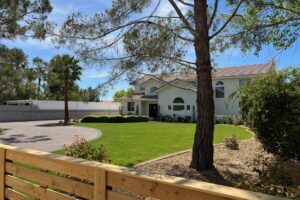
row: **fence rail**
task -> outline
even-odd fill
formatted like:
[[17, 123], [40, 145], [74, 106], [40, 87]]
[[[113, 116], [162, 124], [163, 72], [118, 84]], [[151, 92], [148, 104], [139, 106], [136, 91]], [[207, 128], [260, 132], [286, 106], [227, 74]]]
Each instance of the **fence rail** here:
[[280, 198], [224, 186], [170, 176], [151, 177], [140, 174], [138, 172], [128, 168], [113, 165], [94, 162], [32, 150], [20, 149], [19, 148], [5, 145], [0, 145], [0, 199], [22, 200], [29, 199], [78, 200], [86, 199], [97, 200], [129, 200], [149, 198], [155, 199], [178, 200], [228, 200], [230, 199], [239, 200], [252, 199], [250, 200], [263, 199], [272, 200]]

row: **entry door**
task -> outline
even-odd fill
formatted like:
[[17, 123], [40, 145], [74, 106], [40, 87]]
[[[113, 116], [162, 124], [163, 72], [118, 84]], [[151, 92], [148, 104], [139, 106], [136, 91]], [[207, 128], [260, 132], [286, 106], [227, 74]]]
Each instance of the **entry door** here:
[[158, 105], [156, 104], [149, 104], [149, 117], [154, 117], [155, 119], [158, 115]]

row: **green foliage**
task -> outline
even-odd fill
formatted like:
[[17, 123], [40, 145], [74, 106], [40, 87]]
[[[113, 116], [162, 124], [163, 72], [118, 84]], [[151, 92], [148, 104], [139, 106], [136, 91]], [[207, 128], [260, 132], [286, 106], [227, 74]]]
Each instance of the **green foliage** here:
[[80, 79], [80, 76], [82, 72], [82, 68], [79, 64], [79, 60], [75, 59], [75, 58], [68, 55], [58, 55], [53, 57], [50, 61], [49, 65], [47, 81], [47, 96], [49, 99], [62, 100], [64, 99], [64, 91], [65, 83], [66, 85], [67, 83], [69, 96], [72, 97], [69, 99], [78, 99], [81, 97], [78, 97], [79, 93], [75, 91], [79, 91], [79, 87], [77, 86], [76, 81]]
[[[289, 47], [299, 38], [300, 34], [299, 30], [300, 2], [299, 0], [288, 1], [278, 0], [256, 0], [252, 1], [245, 1], [246, 6], [241, 13], [232, 20], [231, 25], [226, 34], [232, 35], [230, 38], [233, 44], [239, 44], [241, 48], [244, 52], [251, 50], [255, 47], [255, 54], [258, 55], [263, 45], [267, 45], [271, 44], [278, 50], [283, 50]], [[236, 4], [234, 0], [232, 4]]]
[[248, 122], [251, 127], [255, 128], [257, 137], [261, 142], [266, 150], [269, 152], [284, 158], [291, 158], [300, 159], [300, 100], [300, 68], [291, 68], [278, 72], [272, 72], [261, 78], [256, 79], [250, 83], [242, 86], [239, 92], [240, 103], [240, 107], [243, 118]]
[[214, 120], [216, 125], [217, 124], [232, 124], [239, 125], [243, 124], [242, 116], [238, 115], [215, 115]]
[[46, 0], [0, 0], [0, 33], [1, 31], [0, 39], [12, 39], [20, 35], [22, 38], [27, 38], [22, 36], [30, 36], [34, 38], [44, 38], [47, 30], [50, 28], [50, 24], [46, 21], [47, 15], [51, 12], [52, 8], [50, 4], [50, 1]]
[[139, 116], [131, 115], [127, 116], [117, 115], [101, 115], [103, 116], [95, 115], [90, 115], [83, 117], [81, 120], [82, 123], [119, 123], [136, 122], [147, 122], [149, 121], [149, 117], [145, 116]]
[[0, 126], [0, 135], [3, 131], [3, 130]]
[[98, 89], [94, 89], [91, 87], [86, 88], [88, 89], [80, 89], [79, 94], [80, 94], [80, 98], [82, 98], [79, 100], [86, 102], [95, 102], [99, 100], [99, 98], [100, 94]]
[[85, 139], [76, 137], [75, 142], [70, 145], [71, 146], [66, 147], [64, 153], [66, 154], [65, 155], [77, 158], [81, 158], [83, 159], [101, 162], [110, 162], [110, 160], [108, 156], [107, 157], [107, 152], [104, 146], [95, 147], [86, 141]]
[[120, 99], [121, 97], [125, 96], [129, 96], [134, 93], [134, 89], [132, 88], [128, 88], [127, 90], [123, 90], [123, 89], [119, 91], [115, 92], [115, 94], [113, 96], [113, 100], [116, 101]]
[[1, 73], [0, 82], [0, 102], [9, 100], [28, 99], [32, 98], [32, 99], [36, 97], [37, 85], [34, 81], [35, 79], [34, 72], [28, 66], [27, 55], [20, 49], [13, 48], [13, 49], [6, 48], [5, 46], [0, 45], [0, 75]]

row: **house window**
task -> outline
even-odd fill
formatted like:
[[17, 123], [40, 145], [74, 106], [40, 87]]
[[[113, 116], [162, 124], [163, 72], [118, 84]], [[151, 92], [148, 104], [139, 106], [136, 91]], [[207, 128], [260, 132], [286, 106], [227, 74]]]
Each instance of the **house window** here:
[[173, 105], [173, 111], [179, 111], [184, 110], [184, 105]]
[[150, 93], [154, 93], [157, 89], [157, 87], [153, 86], [155, 87], [151, 87], [150, 92]]
[[145, 87], [140, 87], [140, 91], [143, 92], [145, 91]]
[[178, 97], [174, 99], [173, 102], [174, 103], [173, 107], [173, 111], [180, 111], [185, 109], [184, 102], [183, 98], [179, 97]]
[[173, 103], [184, 103], [184, 102], [183, 98], [179, 97], [178, 97], [174, 99]]
[[216, 84], [216, 90], [215, 88], [216, 98], [224, 98], [225, 94], [225, 90], [224, 83], [222, 81], [218, 81]]
[[245, 84], [246, 83], [250, 82], [252, 80], [249, 78], [242, 78], [244, 79], [239, 79], [239, 84], [240, 86]]
[[171, 110], [171, 105], [168, 105], [168, 110]]
[[190, 110], [190, 105], [187, 105], [187, 110]]
[[128, 102], [127, 105], [127, 110], [130, 111], [134, 111], [135, 109], [135, 103], [133, 102]]

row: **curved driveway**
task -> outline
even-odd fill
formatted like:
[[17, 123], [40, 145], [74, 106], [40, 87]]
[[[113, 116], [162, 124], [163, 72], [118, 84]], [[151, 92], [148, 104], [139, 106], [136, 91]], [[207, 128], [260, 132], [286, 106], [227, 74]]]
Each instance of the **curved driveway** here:
[[101, 136], [101, 132], [95, 129], [75, 126], [66, 126], [58, 125], [58, 120], [53, 120], [49, 121], [41, 121], [19, 122], [10, 122], [0, 123], [0, 127], [4, 130], [0, 135], [0, 143], [4, 144], [11, 145], [23, 148], [32, 149], [51, 152], [62, 149], [64, 145], [69, 145], [74, 142], [76, 136], [83, 138], [89, 141], [97, 138]]

